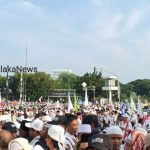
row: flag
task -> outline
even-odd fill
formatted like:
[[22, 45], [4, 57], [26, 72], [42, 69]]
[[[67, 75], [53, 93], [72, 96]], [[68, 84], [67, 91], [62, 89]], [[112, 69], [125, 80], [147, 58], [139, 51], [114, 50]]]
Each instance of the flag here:
[[43, 97], [42, 95], [39, 99], [40, 104], [41, 103], [42, 97]]
[[138, 105], [137, 103], [138, 109], [138, 114], [142, 115], [143, 114], [142, 105], [139, 95], [138, 97]]
[[123, 114], [124, 114], [127, 107], [125, 103], [122, 103], [120, 110], [122, 113]]
[[130, 106], [132, 110], [136, 111], [136, 108], [132, 95], [130, 97]]
[[78, 112], [78, 107], [76, 94], [74, 91], [74, 111]]
[[84, 106], [87, 106], [88, 104], [88, 100], [87, 89], [85, 89], [85, 97]]
[[68, 111], [69, 113], [71, 109], [75, 109], [73, 107], [72, 101], [71, 103], [70, 92], [68, 92]]

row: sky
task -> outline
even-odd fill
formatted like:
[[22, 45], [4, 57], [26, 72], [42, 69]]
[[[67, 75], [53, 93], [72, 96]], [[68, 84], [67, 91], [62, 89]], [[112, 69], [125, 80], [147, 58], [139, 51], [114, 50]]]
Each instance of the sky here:
[[150, 79], [150, 10], [150, 0], [0, 0], [0, 65], [5, 66], [7, 65], [12, 66], [25, 66], [26, 60], [26, 46], [27, 48], [27, 66], [32, 66], [37, 67], [39, 71], [44, 71], [51, 74], [54, 69], [69, 69], [78, 75], [83, 75], [87, 72], [92, 73], [94, 66], [98, 69], [102, 71], [103, 76], [110, 75], [116, 75], [123, 84], [138, 79]]

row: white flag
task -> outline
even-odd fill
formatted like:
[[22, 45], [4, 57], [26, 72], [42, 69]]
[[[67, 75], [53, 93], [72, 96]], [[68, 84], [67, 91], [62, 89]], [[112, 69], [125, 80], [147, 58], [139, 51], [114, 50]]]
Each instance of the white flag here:
[[85, 97], [84, 106], [87, 106], [88, 104], [88, 100], [87, 89], [85, 89]]
[[69, 113], [71, 109], [74, 109], [73, 105], [71, 101], [70, 92], [68, 92], [68, 111]]
[[132, 95], [130, 97], [130, 106], [132, 110], [136, 111], [136, 108]]
[[39, 99], [40, 104], [43, 97], [42, 95]]
[[142, 115], [143, 114], [142, 105], [139, 95], [138, 98], [138, 114]]

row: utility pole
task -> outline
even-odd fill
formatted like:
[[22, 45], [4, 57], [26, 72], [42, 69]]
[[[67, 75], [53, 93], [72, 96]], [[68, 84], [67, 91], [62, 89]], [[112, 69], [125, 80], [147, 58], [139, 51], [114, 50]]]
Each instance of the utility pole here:
[[7, 71], [6, 84], [6, 103], [8, 106], [8, 101], [9, 93], [9, 89], [8, 76], [8, 69]]
[[[27, 74], [26, 72], [24, 79], [24, 100], [25, 102], [27, 98], [26, 87], [27, 78], [26, 74]], [[27, 43], [26, 45], [26, 52], [25, 63], [25, 67], [27, 67]]]
[[20, 84], [20, 102], [22, 102], [23, 96], [23, 80], [22, 73], [21, 71]]

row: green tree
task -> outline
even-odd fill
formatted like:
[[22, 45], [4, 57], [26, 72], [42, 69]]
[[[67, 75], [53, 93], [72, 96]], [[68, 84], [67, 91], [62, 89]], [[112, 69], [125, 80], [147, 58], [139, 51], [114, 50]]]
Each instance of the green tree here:
[[129, 84], [121, 84], [120, 82], [121, 92], [121, 100], [129, 99], [132, 91], [133, 91], [133, 85]]
[[4, 77], [0, 76], [0, 88], [2, 96], [3, 98], [6, 94], [6, 77]]
[[[103, 81], [101, 72], [98, 72], [94, 66], [94, 69], [92, 73], [86, 73], [82, 76], [80, 78], [78, 81], [78, 86], [80, 85], [80, 87], [78, 87], [78, 93], [79, 91], [80, 95], [84, 96], [84, 91], [82, 89], [82, 83], [85, 82], [86, 82], [86, 83], [90, 90], [88, 92], [89, 99], [91, 99], [91, 101], [94, 97], [94, 92], [95, 92], [95, 96], [97, 97], [104, 96], [105, 94], [105, 92], [102, 92], [102, 87], [104, 84], [104, 79]], [[95, 87], [95, 91], [94, 90]]]
[[60, 74], [58, 80], [57, 81], [58, 85], [57, 83], [58, 88], [63, 89], [74, 89], [76, 86], [77, 79], [77, 75], [71, 73], [67, 73], [65, 72]]
[[28, 74], [27, 77], [27, 82], [26, 86], [27, 90], [27, 96], [31, 98], [33, 98], [33, 97], [37, 99], [41, 97], [41, 96], [45, 97], [49, 96], [51, 88], [52, 90], [53, 88], [53, 80], [50, 75], [43, 72], [39, 72], [32, 74]]

